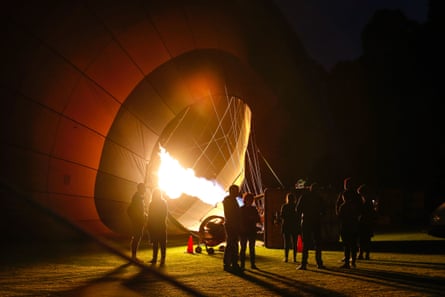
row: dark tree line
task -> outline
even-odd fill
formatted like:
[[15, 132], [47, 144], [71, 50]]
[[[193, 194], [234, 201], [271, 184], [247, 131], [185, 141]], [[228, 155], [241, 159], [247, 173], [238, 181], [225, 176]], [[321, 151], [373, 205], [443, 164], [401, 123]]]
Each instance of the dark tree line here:
[[335, 168], [344, 168], [343, 174], [352, 173], [367, 181], [371, 181], [382, 186], [407, 188], [412, 190], [425, 189], [431, 197], [429, 208], [438, 203], [444, 187], [444, 151], [443, 138], [444, 116], [441, 108], [444, 95], [442, 80], [445, 54], [442, 38], [444, 34], [444, 2], [440, 0], [430, 0], [428, 20], [421, 24], [406, 18], [400, 10], [378, 10], [369, 21], [362, 32], [362, 55], [357, 60], [340, 62], [327, 74], [325, 93], [331, 126], [330, 140], [332, 152], [319, 167], [333, 163]]

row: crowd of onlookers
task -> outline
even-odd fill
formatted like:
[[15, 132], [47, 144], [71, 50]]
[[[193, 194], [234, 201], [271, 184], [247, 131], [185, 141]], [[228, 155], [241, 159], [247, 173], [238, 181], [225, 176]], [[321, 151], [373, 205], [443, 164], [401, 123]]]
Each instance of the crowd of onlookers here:
[[[298, 239], [301, 239], [301, 262], [296, 269], [303, 270], [307, 269], [309, 249], [314, 248], [316, 264], [319, 269], [325, 268], [322, 257], [323, 229], [326, 221], [324, 220], [328, 212], [327, 206], [320, 192], [320, 186], [314, 182], [310, 186], [288, 192], [285, 197], [285, 202], [281, 205], [278, 217], [283, 241], [284, 253], [283, 262], [289, 262], [289, 252], [291, 252], [293, 262], [297, 264]], [[339, 225], [339, 234], [344, 247], [344, 256], [342, 268], [356, 267], [356, 259], [370, 260], [370, 245], [373, 234], [373, 223], [376, 218], [376, 214], [368, 186], [364, 184], [357, 187], [352, 178], [346, 178], [343, 185], [343, 189], [339, 194], [335, 204], [335, 212]], [[229, 194], [223, 199], [225, 239], [226, 243], [223, 260], [224, 270], [234, 272], [242, 272], [245, 268], [247, 247], [251, 269], [257, 269], [255, 258], [255, 248], [258, 230], [257, 225], [262, 221], [254, 200], [254, 194], [247, 192], [241, 194], [239, 185], [230, 185]], [[166, 223], [168, 208], [161, 191], [157, 189], [153, 190], [148, 208], [145, 204], [146, 185], [142, 183], [137, 185], [137, 190], [133, 196], [127, 212], [132, 224], [131, 254], [132, 260], [139, 261], [136, 256], [139, 245], [146, 226], [153, 246], [153, 258], [148, 262], [155, 264], [158, 259], [158, 251], [160, 250], [160, 262], [162, 266], [165, 262], [166, 256], [166, 242], [167, 236]], [[240, 207], [238, 200], [241, 195], [243, 202]]]
[[[301, 262], [297, 267], [298, 271], [307, 269], [309, 249], [314, 248], [316, 264], [319, 269], [325, 268], [322, 257], [322, 246], [324, 233], [325, 217], [328, 212], [327, 206], [320, 192], [320, 186], [314, 182], [308, 187], [288, 192], [278, 214], [278, 221], [281, 225], [281, 230], [283, 241], [284, 255], [283, 262], [289, 262], [289, 252], [291, 252], [293, 262], [297, 264], [298, 239], [301, 238], [302, 250]], [[364, 184], [359, 186], [355, 185], [353, 179], [349, 177], [344, 180], [343, 189], [338, 195], [335, 205], [335, 213], [339, 226], [339, 234], [344, 247], [344, 256], [341, 268], [348, 268], [355, 267], [357, 259], [369, 260], [371, 239], [373, 235], [373, 224], [376, 218], [376, 212], [370, 194], [369, 187]], [[223, 201], [225, 222], [226, 240], [226, 247], [224, 253], [224, 271], [241, 272], [245, 269], [246, 247], [248, 242], [251, 268], [256, 270], [255, 257], [255, 244], [257, 228], [257, 223], [261, 221], [253, 201], [253, 194], [249, 193], [242, 194], [243, 200], [243, 206], [239, 206], [237, 199], [240, 195], [240, 188], [236, 185], [232, 185], [229, 190], [229, 195], [225, 197]], [[238, 254], [239, 246], [242, 247]]]

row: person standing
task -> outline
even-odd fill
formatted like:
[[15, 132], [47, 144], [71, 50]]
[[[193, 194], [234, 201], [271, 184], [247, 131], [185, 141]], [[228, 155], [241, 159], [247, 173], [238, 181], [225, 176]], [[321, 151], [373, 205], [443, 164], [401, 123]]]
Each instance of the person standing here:
[[241, 216], [240, 241], [240, 266], [243, 271], [245, 267], [245, 265], [247, 242], [249, 246], [249, 253], [251, 268], [253, 269], [257, 269], [255, 262], [255, 246], [256, 242], [257, 230], [256, 224], [260, 221], [260, 217], [257, 208], [253, 205], [254, 199], [254, 195], [251, 193], [243, 193], [243, 201], [244, 205], [240, 208]]
[[130, 244], [131, 256], [132, 260], [136, 261], [138, 260], [136, 256], [144, 232], [147, 216], [145, 202], [145, 198], [146, 188], [144, 183], [139, 183], [137, 186], [137, 190], [132, 197], [131, 201], [127, 209], [127, 214], [130, 219], [131, 223], [131, 240]]
[[361, 199], [357, 192], [351, 177], [344, 180], [344, 189], [341, 195], [341, 203], [338, 203], [337, 209], [337, 213], [340, 223], [340, 234], [344, 247], [344, 263], [340, 268], [351, 268], [350, 263], [354, 268], [356, 265], [357, 249], [359, 234], [359, 223], [362, 206]]
[[309, 188], [309, 191], [303, 194], [300, 198], [297, 204], [297, 215], [301, 222], [301, 227], [303, 248], [301, 265], [296, 268], [299, 270], [306, 270], [307, 268], [309, 248], [313, 245], [315, 250], [315, 255], [317, 266], [320, 269], [325, 268], [323, 264], [321, 243], [322, 239], [322, 228], [321, 223], [323, 212], [324, 214], [323, 200], [319, 193], [319, 187], [317, 183], [312, 183]]
[[299, 231], [299, 227], [300, 223], [297, 216], [296, 207], [297, 197], [291, 193], [287, 193], [285, 199], [285, 203], [281, 207], [280, 212], [281, 224], [281, 231], [283, 239], [284, 249], [284, 257], [283, 261], [288, 263], [288, 255], [290, 250], [292, 249], [293, 255], [293, 262], [297, 262], [297, 242]]
[[166, 254], [167, 230], [167, 226], [166, 222], [168, 211], [167, 204], [163, 197], [162, 193], [160, 189], [155, 189], [152, 193], [151, 201], [149, 205], [148, 214], [148, 221], [147, 223], [151, 241], [153, 245], [153, 256], [150, 263], [154, 264], [157, 262], [158, 254], [158, 250], [160, 246], [161, 257], [160, 264], [163, 265], [165, 264]]
[[376, 218], [376, 214], [369, 187], [365, 184], [363, 184], [358, 187], [357, 192], [361, 197], [362, 203], [362, 210], [360, 219], [359, 224], [359, 252], [358, 259], [363, 260], [370, 260], [371, 239], [374, 235], [374, 222]]
[[224, 215], [225, 219], [224, 221], [224, 225], [226, 236], [226, 247], [224, 251], [223, 262], [225, 271], [237, 272], [241, 271], [240, 267], [238, 264], [238, 254], [240, 229], [241, 219], [241, 215], [240, 208], [237, 201], [237, 197], [239, 196], [239, 185], [231, 185], [229, 189], [229, 195], [225, 197], [223, 201]]

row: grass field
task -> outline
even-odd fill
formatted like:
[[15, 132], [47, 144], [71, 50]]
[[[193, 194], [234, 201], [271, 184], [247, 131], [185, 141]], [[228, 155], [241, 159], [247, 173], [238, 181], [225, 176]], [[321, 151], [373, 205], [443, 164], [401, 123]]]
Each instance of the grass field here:
[[[259, 241], [256, 249], [258, 270], [247, 269], [241, 276], [222, 271], [222, 252], [217, 250], [214, 254], [200, 253], [187, 254], [187, 238], [170, 239], [167, 254], [167, 262], [165, 266], [132, 263], [128, 258], [129, 253], [125, 242], [102, 245], [95, 242], [12, 245], [3, 248], [0, 270], [0, 296], [191, 296], [368, 296], [445, 296], [445, 241], [422, 233], [400, 233], [376, 234], [374, 240], [375, 252], [371, 254], [371, 260], [357, 262], [357, 268], [348, 270], [340, 269], [342, 254], [341, 250], [336, 248], [323, 251], [323, 259], [327, 269], [319, 270], [315, 265], [314, 253], [310, 251], [308, 271], [296, 270], [296, 263], [282, 263], [283, 250], [266, 248]], [[147, 262], [151, 257], [151, 250], [147, 243], [143, 243], [138, 257]], [[302, 259], [299, 253], [298, 260]]]

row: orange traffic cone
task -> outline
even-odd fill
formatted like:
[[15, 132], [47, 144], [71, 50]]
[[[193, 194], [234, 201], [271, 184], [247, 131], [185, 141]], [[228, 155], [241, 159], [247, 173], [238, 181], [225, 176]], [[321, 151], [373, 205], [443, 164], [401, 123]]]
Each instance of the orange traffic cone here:
[[298, 235], [297, 244], [297, 250], [298, 252], [302, 252], [303, 250], [303, 245], [301, 235]]
[[194, 253], [193, 246], [193, 240], [192, 235], [190, 235], [188, 241], [187, 249], [187, 253]]

